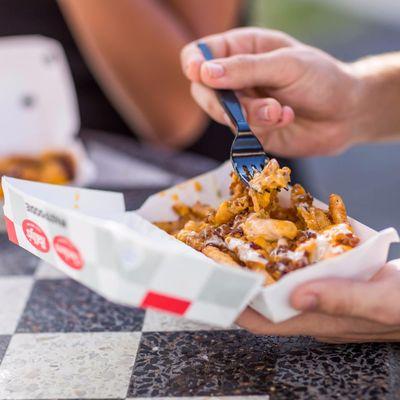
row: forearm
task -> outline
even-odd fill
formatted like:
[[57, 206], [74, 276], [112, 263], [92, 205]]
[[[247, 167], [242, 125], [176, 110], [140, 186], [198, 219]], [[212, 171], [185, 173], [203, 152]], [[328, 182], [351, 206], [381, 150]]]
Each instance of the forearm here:
[[154, 0], [84, 0], [63, 0], [61, 4], [66, 15], [94, 73], [116, 107], [131, 126], [148, 139], [171, 145], [183, 145], [195, 139], [192, 137], [198, 134], [206, 118], [191, 98], [188, 84], [181, 74], [179, 63], [179, 53], [182, 46], [193, 37], [191, 33], [175, 21], [171, 13]]
[[188, 30], [194, 34], [195, 38], [199, 38], [208, 35], [228, 30], [238, 25], [240, 17], [240, 12], [245, 3], [243, 0], [182, 0], [163, 0], [171, 9]]
[[386, 141], [400, 139], [400, 53], [391, 53], [382, 55], [370, 57], [359, 61], [351, 65], [351, 69], [359, 79], [360, 85], [356, 107], [359, 107], [359, 118], [356, 119], [355, 126], [357, 133], [363, 137], [363, 141]]

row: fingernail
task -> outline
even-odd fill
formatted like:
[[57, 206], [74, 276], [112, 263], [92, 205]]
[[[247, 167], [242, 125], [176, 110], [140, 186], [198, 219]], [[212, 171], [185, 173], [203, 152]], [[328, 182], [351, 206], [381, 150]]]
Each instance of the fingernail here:
[[257, 117], [261, 120], [263, 120], [268, 121], [270, 118], [269, 114], [269, 110], [267, 106], [262, 106], [264, 107], [259, 108], [257, 112]]
[[317, 307], [318, 301], [316, 296], [312, 294], [307, 294], [296, 300], [296, 308], [300, 310], [306, 311], [310, 311], [315, 309]]
[[218, 78], [222, 77], [225, 73], [225, 69], [222, 65], [215, 63], [211, 62], [207, 62], [205, 65], [205, 67], [208, 73], [211, 78]]

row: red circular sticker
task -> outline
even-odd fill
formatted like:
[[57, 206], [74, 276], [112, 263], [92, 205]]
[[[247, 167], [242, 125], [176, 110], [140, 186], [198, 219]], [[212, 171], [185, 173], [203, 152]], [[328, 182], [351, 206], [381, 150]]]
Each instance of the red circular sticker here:
[[22, 224], [23, 231], [26, 237], [31, 244], [38, 250], [44, 253], [46, 253], [49, 251], [50, 245], [46, 235], [42, 229], [34, 222], [30, 220], [25, 219]]
[[83, 266], [83, 260], [78, 249], [74, 245], [69, 239], [63, 236], [56, 236], [53, 240], [54, 249], [60, 258], [69, 266], [74, 269], [80, 270]]

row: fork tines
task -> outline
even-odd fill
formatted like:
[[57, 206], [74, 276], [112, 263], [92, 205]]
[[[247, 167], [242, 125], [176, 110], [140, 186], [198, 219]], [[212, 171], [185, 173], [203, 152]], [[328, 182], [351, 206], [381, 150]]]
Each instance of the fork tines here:
[[260, 143], [256, 137], [250, 131], [249, 133], [239, 132], [232, 146], [231, 153], [231, 157], [235, 169], [242, 179], [248, 184], [253, 177], [255, 173], [262, 171], [268, 158]]

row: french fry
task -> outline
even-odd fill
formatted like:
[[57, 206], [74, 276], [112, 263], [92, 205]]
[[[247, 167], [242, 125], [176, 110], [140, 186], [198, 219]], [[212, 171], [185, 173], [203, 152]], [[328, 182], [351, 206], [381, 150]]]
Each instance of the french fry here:
[[279, 164], [275, 159], [271, 159], [265, 167], [262, 172], [256, 173], [250, 183], [250, 187], [257, 192], [261, 193], [267, 191], [275, 190], [287, 187], [287, 186], [290, 181], [290, 169], [287, 167], [280, 168]]
[[215, 215], [214, 220], [215, 224], [220, 225], [228, 222], [234, 218], [238, 214], [249, 208], [249, 202], [248, 197], [244, 196], [239, 198], [231, 200], [224, 201], [218, 208]]
[[348, 222], [347, 217], [347, 213], [345, 205], [342, 198], [339, 195], [335, 194], [331, 194], [329, 200], [329, 210], [332, 220], [334, 224], [346, 223]]
[[331, 224], [330, 220], [326, 213], [322, 210], [316, 207], [312, 206], [308, 207], [302, 206], [298, 206], [297, 209], [300, 218], [308, 229], [313, 230], [318, 232], [322, 230]]
[[239, 267], [240, 265], [228, 254], [223, 252], [216, 247], [212, 246], [205, 246], [202, 251], [205, 255], [209, 257], [218, 263], [226, 265], [235, 266]]
[[261, 193], [255, 191], [251, 189], [249, 191], [249, 195], [252, 201], [253, 207], [255, 212], [259, 212], [268, 208], [269, 204], [270, 204], [271, 196], [269, 192]]
[[184, 227], [185, 221], [181, 219], [174, 221], [164, 221], [154, 222], [154, 225], [163, 230], [169, 234], [174, 235], [180, 230]]
[[292, 186], [291, 195], [291, 201], [293, 206], [296, 207], [302, 204], [305, 205], [312, 206], [313, 200], [313, 198], [310, 193], [306, 192], [306, 191], [300, 184], [296, 184]]

